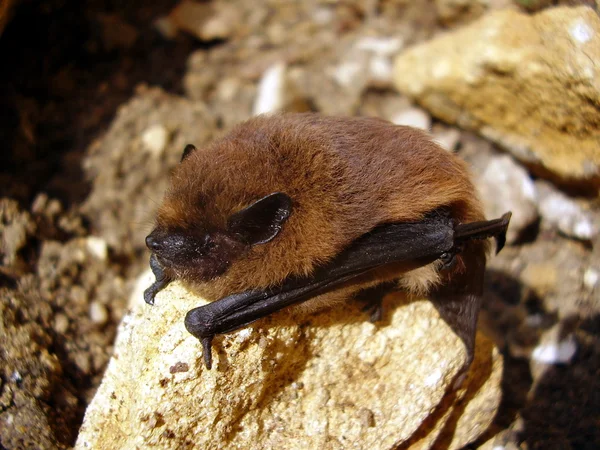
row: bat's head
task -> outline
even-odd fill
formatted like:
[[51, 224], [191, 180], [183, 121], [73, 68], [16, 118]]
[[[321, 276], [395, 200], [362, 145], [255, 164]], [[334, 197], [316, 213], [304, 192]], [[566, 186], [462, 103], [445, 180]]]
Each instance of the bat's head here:
[[[286, 193], [274, 192], [256, 200], [244, 207], [235, 210], [235, 201], [227, 208], [214, 208], [214, 199], [207, 198], [207, 192], [198, 185], [195, 178], [180, 176], [176, 172], [171, 187], [158, 211], [156, 225], [152, 232], [146, 237], [146, 244], [169, 274], [178, 278], [190, 279], [198, 283], [207, 282], [224, 273], [234, 261], [254, 247], [267, 244], [277, 237], [291, 213], [292, 201]], [[182, 164], [195, 149], [189, 144], [185, 149], [182, 158]]]

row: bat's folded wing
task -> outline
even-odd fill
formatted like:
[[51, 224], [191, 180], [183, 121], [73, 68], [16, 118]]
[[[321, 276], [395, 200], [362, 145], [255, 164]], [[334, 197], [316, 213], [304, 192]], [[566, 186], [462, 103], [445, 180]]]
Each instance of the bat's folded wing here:
[[233, 331], [288, 306], [299, 303], [332, 290], [360, 275], [375, 268], [392, 263], [404, 263], [407, 271], [430, 263], [453, 250], [454, 244], [454, 230], [451, 220], [443, 213], [436, 213], [419, 222], [387, 224], [381, 226], [362, 236], [326, 265], [317, 269], [310, 277], [290, 277], [280, 285], [264, 290], [251, 290], [231, 295], [222, 299], [189, 311], [185, 320], [185, 325], [189, 332], [201, 340], [203, 344], [206, 365], [210, 367], [211, 342], [214, 335]]
[[211, 343], [214, 336], [241, 328], [259, 319], [293, 304], [297, 304], [335, 289], [356, 277], [378, 267], [394, 263], [401, 263], [406, 271], [426, 265], [440, 258], [446, 259], [460, 251], [465, 241], [476, 239], [483, 239], [493, 236], [504, 235], [510, 218], [509, 214], [495, 220], [455, 226], [452, 220], [442, 211], [435, 211], [421, 221], [387, 224], [378, 227], [357, 239], [329, 263], [319, 268], [310, 277], [290, 277], [279, 285], [267, 289], [247, 291], [231, 295], [207, 305], [190, 310], [185, 319], [185, 326], [190, 333], [201, 340], [204, 350], [205, 363], [209, 369], [211, 365]]

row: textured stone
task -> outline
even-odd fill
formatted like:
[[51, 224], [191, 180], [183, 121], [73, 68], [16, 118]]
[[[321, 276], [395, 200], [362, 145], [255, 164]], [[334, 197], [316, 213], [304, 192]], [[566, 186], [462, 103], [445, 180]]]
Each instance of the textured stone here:
[[230, 38], [240, 26], [241, 15], [239, 9], [232, 5], [225, 2], [204, 3], [187, 0], [183, 0], [173, 9], [167, 19], [172, 25], [193, 35], [202, 41], [207, 41]]
[[598, 235], [598, 225], [600, 222], [598, 212], [593, 210], [585, 210], [581, 205], [558, 190], [552, 184], [542, 181], [538, 181], [535, 186], [538, 193], [539, 210], [543, 220], [543, 225], [552, 228], [556, 228], [566, 235], [577, 239], [586, 240], [591, 240]]
[[404, 442], [412, 448], [426, 448], [443, 443], [444, 448], [458, 448], [477, 438], [491, 423], [500, 399], [501, 358], [489, 340], [479, 335], [475, 362], [462, 390], [453, 392], [448, 389], [466, 356], [462, 344], [427, 301], [404, 302], [398, 297], [391, 297], [385, 324], [375, 325], [368, 322], [357, 304], [307, 316], [294, 317], [284, 312], [262, 320], [247, 328], [215, 339], [213, 369], [208, 371], [203, 367], [201, 346], [184, 328], [183, 319], [187, 310], [204, 303], [177, 284], [158, 294], [154, 308], [141, 302], [141, 289], [151, 281], [147, 274], [132, 297], [132, 312], [124, 318], [111, 362], [102, 384], [88, 410], [76, 445], [77, 449], [142, 448], [174, 449], [179, 448], [280, 448], [295, 449], [318, 448], [352, 448], [391, 449]]
[[437, 117], [465, 128], [476, 130], [507, 148], [516, 156], [537, 169], [540, 174], [549, 175], [562, 181], [597, 185], [600, 175], [600, 74], [596, 61], [600, 60], [600, 17], [589, 7], [547, 9], [532, 16], [512, 10], [494, 12], [466, 27], [412, 48], [399, 55], [395, 62], [395, 85], [400, 91], [413, 97]]
[[526, 170], [515, 162], [513, 158], [507, 155], [492, 157], [483, 172], [477, 179], [477, 184], [481, 197], [484, 202], [486, 217], [499, 217], [507, 211], [512, 211], [513, 214], [506, 238], [509, 243], [515, 242], [525, 229], [538, 219], [538, 213], [536, 205], [536, 190], [534, 184]]

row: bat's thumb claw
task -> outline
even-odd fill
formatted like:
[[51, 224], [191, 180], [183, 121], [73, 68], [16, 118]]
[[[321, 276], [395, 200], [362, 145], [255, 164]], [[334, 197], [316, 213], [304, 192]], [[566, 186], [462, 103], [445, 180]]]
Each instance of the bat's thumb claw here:
[[154, 292], [151, 291], [151, 288], [149, 288], [145, 290], [143, 295], [144, 299], [145, 302], [150, 305], [154, 305], [155, 299]]
[[204, 337], [200, 338], [203, 349], [204, 362], [207, 370], [210, 370], [212, 366], [212, 341], [214, 336]]

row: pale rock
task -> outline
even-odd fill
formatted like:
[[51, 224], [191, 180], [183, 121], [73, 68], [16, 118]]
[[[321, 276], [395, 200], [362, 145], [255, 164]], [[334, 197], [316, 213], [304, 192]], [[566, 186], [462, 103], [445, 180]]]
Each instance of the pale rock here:
[[538, 344], [532, 351], [530, 363], [532, 376], [536, 380], [540, 380], [542, 376], [549, 367], [556, 364], [569, 364], [575, 355], [578, 347], [575, 337], [572, 333], [565, 333], [563, 326], [559, 323], [548, 330], [542, 335]]
[[400, 51], [403, 46], [403, 40], [397, 37], [382, 37], [366, 36], [359, 39], [355, 44], [356, 53], [361, 52], [365, 52], [367, 64], [366, 71], [368, 76], [367, 85], [375, 87], [382, 88], [391, 87], [393, 79], [393, 67], [392, 58]]
[[463, 388], [454, 394], [448, 391], [465, 357], [464, 347], [428, 301], [405, 302], [399, 297], [390, 297], [389, 320], [384, 326], [368, 323], [357, 304], [299, 318], [283, 312], [264, 319], [240, 331], [217, 337], [214, 342], [212, 371], [204, 369], [200, 343], [186, 331], [183, 322], [186, 311], [205, 302], [176, 284], [158, 294], [154, 307], [144, 304], [140, 294], [148, 281], [145, 273], [131, 303], [132, 309], [121, 324], [113, 357], [95, 397], [88, 407], [75, 449], [141, 448], [167, 449], [280, 448], [293, 449], [324, 448], [391, 449], [413, 438], [411, 449], [460, 448], [480, 436], [491, 424], [500, 400], [501, 357], [490, 341], [482, 335], [478, 336], [474, 363]]
[[159, 157], [164, 151], [167, 145], [169, 136], [167, 131], [164, 126], [159, 124], [155, 124], [146, 129], [143, 133], [141, 138], [145, 149], [154, 157]]
[[403, 40], [397, 37], [387, 37], [365, 36], [358, 39], [348, 47], [337, 64], [327, 69], [327, 73], [342, 87], [351, 88], [355, 91], [361, 92], [368, 87], [386, 88], [392, 86], [393, 76], [393, 68], [392, 59], [401, 49], [403, 45]]
[[86, 238], [86, 246], [89, 252], [95, 257], [100, 260], [106, 260], [108, 257], [108, 247], [107, 242], [103, 239], [99, 237], [95, 236], [90, 236]]
[[508, 149], [517, 157], [526, 162], [542, 176], [551, 176], [563, 182], [597, 186], [600, 175], [600, 129], [597, 106], [600, 102], [600, 68], [596, 63], [600, 58], [600, 17], [589, 7], [557, 7], [530, 15], [513, 10], [495, 11], [467, 26], [406, 50], [395, 59], [394, 81], [398, 90], [414, 98], [434, 115], [444, 121], [477, 131]]
[[486, 217], [493, 218], [499, 217], [507, 211], [512, 211], [512, 217], [507, 233], [507, 242], [514, 242], [525, 229], [537, 220], [538, 214], [536, 203], [536, 187], [526, 170], [507, 155], [491, 158], [482, 174], [477, 178], [477, 185], [484, 204]]
[[572, 237], [583, 240], [592, 240], [598, 233], [598, 229], [590, 212], [584, 210], [581, 206], [547, 182], [540, 181], [536, 183], [539, 200], [538, 207], [544, 223], [551, 227], [556, 228], [566, 235]]
[[272, 113], [282, 111], [294, 111], [299, 112], [308, 110], [308, 106], [299, 93], [293, 79], [290, 75], [287, 66], [284, 62], [277, 62], [268, 68], [264, 73], [259, 83], [256, 98], [253, 107], [253, 114], [255, 115]]
[[451, 152], [455, 151], [460, 141], [460, 131], [455, 128], [449, 128], [442, 130], [433, 132], [434, 140], [442, 147], [446, 150]]
[[585, 271], [583, 280], [584, 286], [587, 290], [592, 291], [597, 285], [600, 278], [600, 273], [597, 268], [590, 267]]
[[431, 118], [427, 112], [420, 108], [415, 107], [411, 107], [403, 110], [396, 113], [391, 117], [389, 119], [391, 122], [397, 125], [402, 125], [414, 127], [422, 129], [428, 131], [431, 127]]
[[342, 87], [349, 87], [358, 84], [366, 84], [366, 80], [364, 76], [366, 63], [354, 60], [345, 61], [333, 67], [328, 69], [327, 73]]
[[108, 322], [109, 314], [105, 306], [101, 303], [97, 301], [93, 301], [90, 306], [90, 310], [89, 312], [90, 318], [95, 324], [102, 325]]
[[54, 322], [53, 327], [56, 332], [60, 334], [65, 334], [69, 327], [69, 320], [67, 316], [63, 313], [57, 313], [54, 317]]

